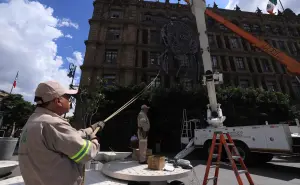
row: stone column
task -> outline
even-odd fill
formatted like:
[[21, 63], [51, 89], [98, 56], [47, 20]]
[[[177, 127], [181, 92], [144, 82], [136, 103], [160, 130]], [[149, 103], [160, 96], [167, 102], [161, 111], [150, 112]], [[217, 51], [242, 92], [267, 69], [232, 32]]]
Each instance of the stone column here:
[[224, 71], [223, 68], [222, 63], [221, 56], [216, 56], [217, 58], [217, 65], [218, 69], [221, 69], [219, 70]]
[[[221, 34], [220, 37], [221, 42], [223, 46], [223, 48], [226, 48], [226, 46], [224, 36], [225, 35]], [[227, 49], [228, 49], [229, 48], [227, 48]]]
[[93, 65], [94, 61], [94, 60], [96, 53], [97, 48], [95, 43], [87, 43], [86, 47], [86, 51], [83, 64], [84, 66], [88, 66]]
[[233, 70], [231, 70], [230, 60], [229, 62], [229, 57], [227, 56], [223, 57], [225, 58], [225, 65], [226, 65], [229, 72]]
[[90, 24], [90, 29], [89, 33], [88, 40], [91, 40], [96, 41], [98, 37], [98, 35], [100, 28], [100, 24], [94, 21], [93, 20]]
[[280, 79], [279, 76], [276, 76], [275, 81], [276, 81], [276, 85], [279, 92], [283, 92], [282, 91], [280, 83]]
[[260, 77], [257, 77], [257, 83], [259, 88], [263, 90], [262, 84], [262, 80], [265, 80]]
[[252, 64], [253, 69], [255, 73], [258, 73], [258, 71], [255, 60], [252, 56], [250, 59], [252, 61], [250, 61]]
[[282, 83], [284, 87], [286, 93], [289, 94], [291, 93], [291, 91], [288, 85], [288, 80], [286, 76], [281, 75], [282, 77]]

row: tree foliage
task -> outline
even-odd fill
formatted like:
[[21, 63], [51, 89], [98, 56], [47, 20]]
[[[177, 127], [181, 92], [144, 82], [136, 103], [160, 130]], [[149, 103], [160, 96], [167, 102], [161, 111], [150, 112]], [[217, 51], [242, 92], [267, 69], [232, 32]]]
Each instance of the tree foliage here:
[[[196, 118], [201, 120], [205, 125], [206, 111], [208, 100], [207, 92], [206, 88], [201, 87], [188, 90], [180, 85], [169, 88], [152, 88], [145, 92], [142, 96], [112, 119], [107, 123], [104, 131], [101, 136], [101, 147], [108, 149], [110, 147], [121, 150], [127, 149], [128, 143], [130, 138], [136, 131], [136, 118], [142, 104], [147, 104], [151, 107], [149, 113], [149, 117], [151, 125], [151, 129], [149, 137], [149, 142], [150, 146], [158, 141], [162, 141], [162, 147], [168, 150], [177, 150], [180, 145], [180, 139], [182, 119], [182, 113], [183, 109], [187, 109], [188, 119]], [[285, 121], [292, 118], [291, 107], [289, 100], [289, 96], [282, 93], [266, 91], [260, 89], [227, 87], [228, 88], [219, 88], [217, 91], [218, 102], [222, 104], [223, 113], [227, 118], [225, 122], [225, 126], [240, 126], [264, 124], [264, 121], [269, 121], [270, 124], [275, 124], [281, 121]], [[104, 95], [105, 103], [98, 108], [98, 112], [94, 117], [95, 121], [103, 120], [113, 113], [143, 89], [146, 85], [138, 85], [126, 87], [116, 86], [104, 87], [100, 90]], [[116, 134], [120, 139], [116, 140]], [[117, 132], [117, 130], [122, 130], [122, 132]]]
[[3, 121], [3, 125], [6, 126], [13, 125], [11, 124], [15, 123], [17, 128], [22, 128], [25, 124], [30, 115], [33, 113], [35, 106], [29, 102], [24, 100], [21, 94], [10, 94], [2, 100], [2, 104], [1, 109], [4, 113]]
[[108, 102], [105, 97], [105, 94], [103, 93], [105, 86], [105, 80], [100, 78], [97, 78], [96, 81], [95, 86], [91, 87], [81, 87], [80, 89], [79, 100], [84, 107], [83, 109], [82, 107], [82, 115], [84, 115], [83, 120], [85, 124], [86, 125], [90, 125], [92, 124], [92, 120], [94, 116], [98, 111], [99, 107], [104, 107]]

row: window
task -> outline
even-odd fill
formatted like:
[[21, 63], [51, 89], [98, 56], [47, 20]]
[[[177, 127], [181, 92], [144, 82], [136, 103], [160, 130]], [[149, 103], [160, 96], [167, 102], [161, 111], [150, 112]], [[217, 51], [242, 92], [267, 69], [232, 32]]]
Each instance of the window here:
[[251, 32], [251, 29], [249, 25], [247, 24], [243, 24], [244, 31], [245, 30], [249, 32]]
[[276, 34], [283, 34], [282, 29], [278, 26], [277, 26], [273, 28], [273, 33]]
[[230, 38], [230, 43], [232, 48], [238, 48], [239, 44], [238, 46], [238, 39], [236, 38]]
[[183, 60], [179, 60], [180, 62], [180, 66], [184, 67], [188, 67], [189, 65], [189, 64], [188, 60], [184, 59]]
[[283, 41], [278, 41], [278, 43], [279, 49], [285, 51], [286, 49], [285, 45]]
[[245, 69], [244, 61], [242, 57], [236, 57], [236, 64], [238, 69]]
[[217, 47], [216, 46], [216, 44], [213, 36], [212, 35], [208, 35], [209, 46], [213, 48]]
[[120, 38], [120, 28], [108, 28], [106, 35], [106, 39], [109, 40], [119, 40]]
[[294, 46], [296, 50], [296, 52], [300, 51], [300, 50], [299, 46], [297, 42], [294, 42]]
[[144, 51], [146, 50], [142, 51], [142, 66], [143, 68], [148, 66], [148, 51]]
[[[160, 87], [161, 83], [161, 81], [160, 77], [157, 77], [157, 78], [154, 82], [153, 86], [151, 87]], [[156, 76], [151, 76], [150, 78], [150, 82], [152, 82], [155, 78]]]
[[110, 14], [110, 18], [121, 18], [122, 14], [122, 12], [120, 11], [111, 11]]
[[218, 63], [217, 58], [216, 56], [211, 56], [212, 66], [212, 68], [217, 68], [218, 67]]
[[116, 63], [117, 61], [117, 57], [118, 51], [116, 50], [106, 50], [105, 53], [105, 62], [108, 63], [113, 64], [111, 63]]
[[150, 64], [159, 65], [160, 65], [160, 63], [159, 59], [160, 53], [158, 52], [150, 52]]
[[266, 84], [268, 90], [271, 91], [277, 91], [277, 85], [275, 81], [267, 81]]
[[257, 33], [261, 32], [261, 29], [259, 25], [255, 24], [253, 26], [253, 32], [257, 32]]
[[299, 98], [300, 96], [300, 86], [298, 82], [292, 82], [292, 87], [295, 94], [295, 96]]
[[241, 80], [240, 79], [240, 84], [239, 85], [243, 88], [249, 88], [250, 87], [250, 83], [249, 80], [245, 79]]
[[226, 30], [224, 31], [228, 30], [223, 24], [220, 24], [219, 28], [222, 30]]
[[278, 48], [277, 45], [276, 41], [274, 40], [272, 40], [272, 46], [276, 48]]
[[[215, 22], [212, 18], [208, 17], [206, 23], [208, 27], [213, 26]], [[220, 26], [220, 28], [221, 28], [221, 27]]]
[[114, 85], [116, 80], [116, 76], [114, 75], [104, 75], [103, 77], [105, 80], [106, 81], [106, 85]]
[[288, 34], [292, 36], [296, 36], [294, 33], [294, 29], [291, 27], [286, 28], [288, 29]]
[[265, 32], [270, 32], [271, 31], [271, 27], [269, 25], [265, 25]]
[[297, 51], [295, 47], [294, 49], [292, 42], [291, 43], [289, 40], [287, 44], [290, 51], [292, 55], [296, 55], [297, 53]]
[[148, 30], [147, 29], [143, 29], [142, 36], [142, 43], [144, 44], [148, 44]]
[[150, 42], [152, 43], [159, 44], [160, 42], [160, 32], [155, 30], [151, 30], [150, 33]]
[[272, 70], [268, 60], [266, 59], [261, 59], [262, 68], [264, 72], [272, 72]]
[[246, 40], [242, 38], [241, 40], [242, 42], [243, 47], [245, 51], [249, 51], [250, 50], [248, 46], [249, 45], [247, 40], [246, 42]]

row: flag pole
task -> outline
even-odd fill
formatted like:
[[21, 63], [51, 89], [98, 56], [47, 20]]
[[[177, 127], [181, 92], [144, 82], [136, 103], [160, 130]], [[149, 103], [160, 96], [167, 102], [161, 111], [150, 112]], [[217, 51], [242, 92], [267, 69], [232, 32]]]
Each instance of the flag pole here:
[[282, 0], [279, 0], [280, 3], [283, 10], [284, 12], [285, 10], [281, 1]]
[[11, 94], [14, 87], [14, 85], [16, 82], [18, 76], [19, 70], [17, 73], [14, 81], [11, 88], [10, 93]]

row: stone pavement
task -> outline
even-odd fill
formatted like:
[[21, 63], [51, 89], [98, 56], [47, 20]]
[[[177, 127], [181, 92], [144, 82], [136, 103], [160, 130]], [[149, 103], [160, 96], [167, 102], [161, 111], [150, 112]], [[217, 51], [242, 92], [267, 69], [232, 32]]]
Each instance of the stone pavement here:
[[[250, 173], [255, 185], [300, 185], [300, 157], [290, 158], [292, 157], [281, 157], [279, 158], [274, 158], [272, 162], [256, 167], [249, 168]], [[219, 173], [219, 177], [218, 184], [223, 185], [238, 185], [237, 181], [233, 172], [229, 166], [223, 165], [222, 166]], [[206, 162], [203, 160], [191, 160], [195, 170], [197, 176], [199, 180], [199, 185], [202, 185], [202, 181], [203, 179], [206, 166]], [[193, 176], [189, 176], [191, 177], [180, 179], [178, 179], [186, 183], [186, 185], [198, 185], [195, 180], [195, 183], [191, 184], [191, 180], [193, 179]], [[19, 168], [16, 168], [11, 176], [16, 176], [20, 175]], [[245, 185], [249, 184], [244, 174], [241, 174], [241, 176]], [[213, 175], [214, 170], [212, 168], [209, 176]], [[17, 156], [14, 156], [13, 160], [17, 160]], [[212, 184], [211, 181], [208, 185]]]
[[[300, 158], [296, 159], [297, 160], [291, 159], [288, 160], [284, 159], [280, 159], [276, 158], [270, 163], [262, 165], [258, 167], [248, 168], [255, 185], [300, 185]], [[233, 172], [229, 166], [222, 165], [222, 166], [219, 172], [219, 177], [218, 184], [223, 185], [238, 185], [237, 181]], [[192, 161], [196, 173], [201, 185], [202, 185], [203, 180], [206, 167], [206, 161]], [[187, 184], [191, 184], [190, 183], [193, 178], [191, 175], [190, 177], [181, 179], [179, 179]], [[246, 178], [245, 174], [241, 174], [241, 176], [245, 185], [249, 184]], [[214, 169], [212, 168], [209, 176], [214, 176]], [[209, 182], [208, 185], [213, 184], [213, 182]], [[193, 184], [196, 185], [196, 183]]]

